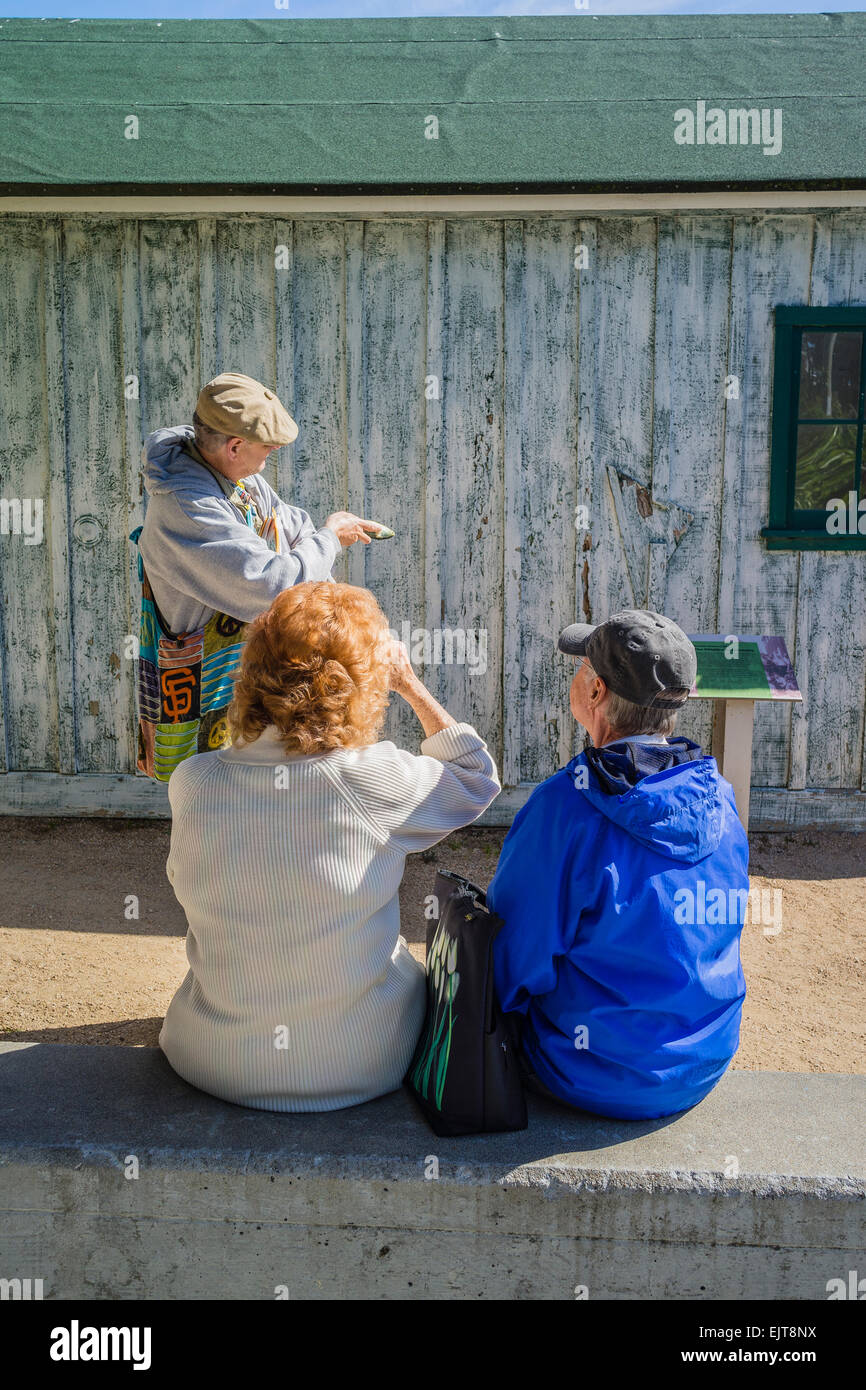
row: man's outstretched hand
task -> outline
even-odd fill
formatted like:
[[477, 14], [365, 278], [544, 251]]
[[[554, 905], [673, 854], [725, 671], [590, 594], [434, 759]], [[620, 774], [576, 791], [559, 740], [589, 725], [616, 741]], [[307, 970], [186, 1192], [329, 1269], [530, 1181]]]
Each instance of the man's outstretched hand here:
[[330, 515], [325, 521], [324, 526], [332, 530], [338, 537], [343, 547], [348, 547], [360, 540], [366, 544], [370, 544], [371, 538], [366, 531], [378, 532], [381, 527], [381, 523], [367, 519], [363, 519], [345, 511], [341, 511]]

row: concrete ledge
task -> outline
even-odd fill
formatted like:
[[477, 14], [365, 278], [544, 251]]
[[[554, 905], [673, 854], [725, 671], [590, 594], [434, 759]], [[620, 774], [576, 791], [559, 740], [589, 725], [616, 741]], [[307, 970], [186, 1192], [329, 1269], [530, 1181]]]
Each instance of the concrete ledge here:
[[236, 1107], [205, 1096], [176, 1077], [158, 1050], [4, 1043], [0, 1053], [0, 1278], [42, 1279], [46, 1299], [273, 1299], [279, 1287], [293, 1299], [574, 1298], [577, 1285], [596, 1299], [827, 1299], [827, 1281], [866, 1271], [866, 1077], [734, 1072], [697, 1108], [671, 1120], [619, 1122], [578, 1115], [530, 1097], [530, 1129], [520, 1134], [444, 1140], [434, 1137], [404, 1092], [330, 1115], [280, 1116]]

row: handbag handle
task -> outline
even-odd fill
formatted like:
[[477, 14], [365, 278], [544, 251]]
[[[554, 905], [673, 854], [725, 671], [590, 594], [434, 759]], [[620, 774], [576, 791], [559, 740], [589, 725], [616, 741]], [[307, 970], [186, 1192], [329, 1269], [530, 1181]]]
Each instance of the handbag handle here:
[[[441, 869], [437, 871], [437, 875], [448, 880], [452, 887], [453, 894], [459, 894], [470, 897], [476, 905], [487, 911], [485, 890], [480, 888], [469, 880], [451, 871]], [[440, 917], [441, 915], [441, 903], [440, 905]]]

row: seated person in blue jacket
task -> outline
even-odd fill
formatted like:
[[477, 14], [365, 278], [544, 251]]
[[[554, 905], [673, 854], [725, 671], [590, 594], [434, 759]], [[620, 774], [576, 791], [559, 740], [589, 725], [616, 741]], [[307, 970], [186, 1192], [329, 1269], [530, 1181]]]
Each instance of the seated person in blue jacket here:
[[495, 979], [502, 1009], [522, 1016], [520, 1058], [527, 1086], [551, 1099], [606, 1116], [651, 1119], [694, 1106], [713, 1088], [736, 1054], [745, 984], [738, 949], [749, 888], [747, 837], [738, 817], [732, 787], [694, 741], [673, 735], [677, 715], [696, 677], [696, 653], [686, 634], [666, 616], [631, 609], [597, 626], [575, 624], [562, 631], [558, 648], [577, 660], [570, 692], [570, 712], [589, 734], [592, 745], [536, 788], [511, 825], [486, 899], [505, 922], [494, 944]]

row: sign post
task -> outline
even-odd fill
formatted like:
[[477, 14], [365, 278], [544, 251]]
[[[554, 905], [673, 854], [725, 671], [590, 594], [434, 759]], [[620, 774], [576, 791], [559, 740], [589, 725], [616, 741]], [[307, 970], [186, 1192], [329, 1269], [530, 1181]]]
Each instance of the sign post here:
[[784, 640], [776, 635], [689, 634], [697, 652], [697, 678], [688, 698], [711, 699], [717, 702], [714, 714], [712, 753], [722, 774], [733, 786], [740, 821], [748, 831], [754, 711], [755, 700], [802, 700]]

